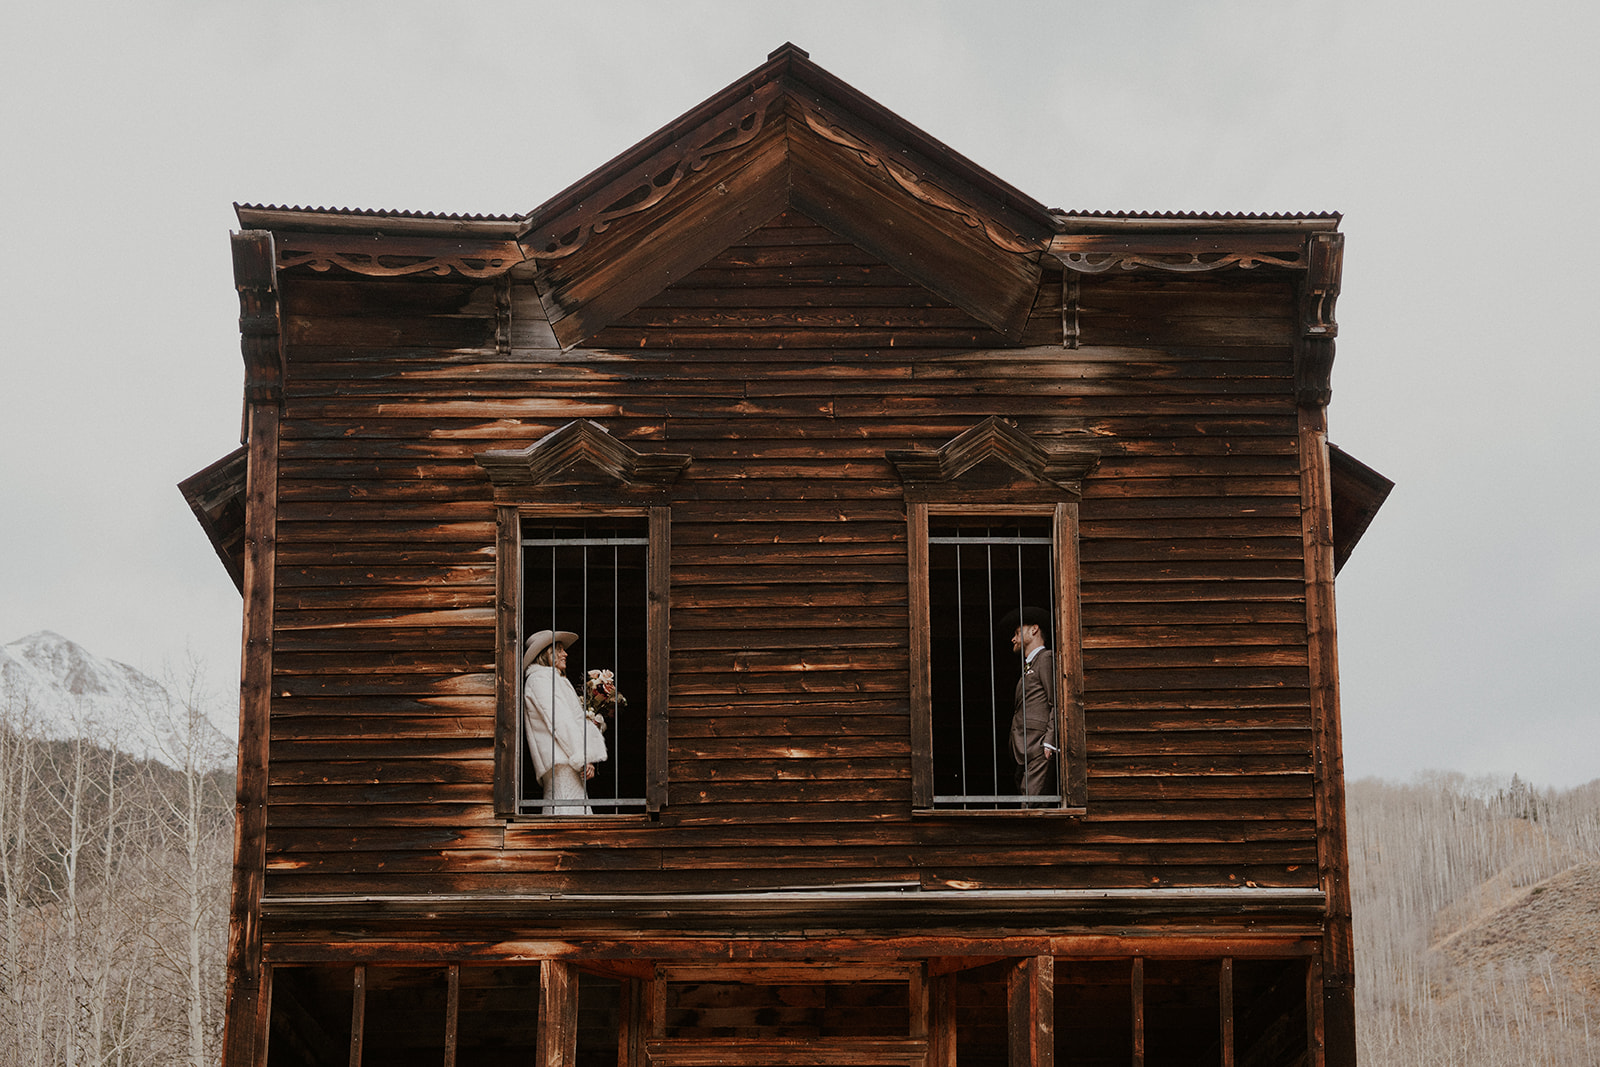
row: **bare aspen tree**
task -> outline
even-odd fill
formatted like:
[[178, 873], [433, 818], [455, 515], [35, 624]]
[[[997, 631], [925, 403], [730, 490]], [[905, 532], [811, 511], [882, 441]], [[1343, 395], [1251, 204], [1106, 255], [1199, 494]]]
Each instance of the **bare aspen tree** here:
[[0, 895], [4, 909], [3, 943], [0, 947], [0, 1052], [7, 1063], [27, 1064], [28, 1028], [26, 1021], [27, 985], [30, 977], [25, 973], [24, 922], [35, 864], [29, 835], [34, 787], [34, 729], [26, 696], [9, 692], [0, 708]]
[[160, 972], [168, 978], [169, 998], [182, 1009], [182, 1061], [192, 1067], [204, 1067], [216, 1057], [221, 1027], [220, 1002], [222, 954], [225, 950], [226, 894], [231, 828], [227, 789], [220, 787], [219, 774], [230, 748], [209, 722], [202, 666], [191, 659], [180, 674], [169, 670], [166, 681], [167, 700], [146, 710], [158, 724], [163, 755], [174, 771], [167, 786], [154, 792], [165, 832], [158, 846], [173, 851], [176, 862], [154, 865], [153, 911], [178, 937], [154, 937], [152, 945]]
[[[1592, 988], [1591, 933], [1580, 916], [1600, 878], [1600, 785], [1564, 792], [1540, 791], [1516, 777], [1507, 784], [1436, 773], [1405, 787], [1367, 780], [1351, 785], [1349, 826], [1356, 925], [1361, 1061], [1367, 1067], [1464, 1063], [1537, 1067], [1600, 1062], [1594, 1023], [1600, 1016]], [[1565, 893], [1579, 906], [1573, 937], [1563, 939], [1560, 914], [1543, 915], [1540, 905]]]

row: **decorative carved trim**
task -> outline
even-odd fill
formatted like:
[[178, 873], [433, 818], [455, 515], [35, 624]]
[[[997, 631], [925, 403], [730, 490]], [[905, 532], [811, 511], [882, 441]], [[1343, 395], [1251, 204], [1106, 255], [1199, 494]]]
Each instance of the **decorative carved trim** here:
[[1306, 337], [1333, 337], [1337, 335], [1337, 324], [1335, 318], [1335, 306], [1341, 287], [1344, 235], [1336, 232], [1312, 234], [1308, 240], [1308, 253], [1309, 267], [1305, 284], [1305, 299], [1303, 307], [1303, 323]]
[[593, 235], [605, 232], [615, 221], [653, 207], [674, 191], [685, 178], [706, 168], [712, 157], [750, 142], [764, 129], [769, 105], [782, 91], [776, 82], [754, 91], [736, 117], [720, 123], [703, 139], [652, 159], [656, 174], [645, 173], [626, 181], [619, 195], [608, 197], [605, 207], [589, 208], [585, 204], [520, 239], [523, 257], [535, 261], [560, 259], [579, 251]]
[[1050, 252], [1070, 271], [1083, 274], [1146, 270], [1179, 273], [1198, 273], [1232, 269], [1249, 270], [1264, 267], [1305, 271], [1308, 265], [1308, 244], [1304, 232], [1283, 232], [1161, 233], [1078, 233], [1057, 235], [1050, 240]]
[[[474, 279], [492, 278], [501, 275], [523, 260], [515, 245], [510, 245], [511, 252], [483, 252], [477, 251], [439, 255], [418, 255], [399, 250], [379, 252], [333, 247], [333, 240], [319, 234], [312, 243], [301, 239], [300, 235], [285, 234], [286, 246], [279, 256], [278, 265], [281, 270], [305, 265], [316, 272], [326, 272], [336, 267], [364, 276], [393, 277], [426, 274], [443, 276], [455, 273]], [[361, 243], [372, 244], [371, 238], [360, 238]], [[308, 243], [323, 246], [316, 248], [302, 247]]]
[[1062, 273], [1062, 325], [1063, 347], [1069, 349], [1079, 348], [1081, 334], [1079, 317], [1081, 294], [1080, 274], [1069, 270]]
[[1296, 404], [1303, 407], [1324, 407], [1331, 401], [1331, 373], [1335, 355], [1335, 341], [1330, 337], [1302, 337], [1295, 348], [1294, 372]]
[[937, 450], [888, 450], [885, 454], [901, 481], [909, 488], [947, 485], [986, 460], [997, 459], [1037, 481], [1057, 486], [1076, 498], [1081, 492], [1081, 481], [1098, 463], [1099, 456], [1094, 452], [1043, 445], [1000, 417], [990, 417], [957, 436]]
[[638, 452], [612, 436], [603, 428], [590, 420], [575, 420], [522, 449], [489, 451], [477, 454], [474, 459], [488, 472], [491, 482], [497, 487], [538, 487], [556, 479], [580, 462], [587, 462], [603, 473], [624, 483], [660, 487], [674, 483], [691, 462], [689, 455], [660, 453], [650, 454]]
[[512, 306], [511, 297], [512, 283], [510, 273], [500, 275], [496, 281], [494, 289], [495, 333], [496, 350], [498, 358], [505, 359], [509, 358], [511, 349]]
[[241, 346], [245, 367], [245, 398], [247, 404], [281, 404], [283, 377], [280, 314], [276, 275], [275, 239], [271, 231], [255, 230], [236, 233], [231, 238], [235, 283], [239, 301]]
[[808, 127], [821, 137], [852, 152], [865, 166], [878, 170], [901, 190], [920, 202], [936, 209], [956, 216], [967, 226], [981, 231], [988, 240], [1001, 250], [1020, 255], [1034, 255], [1044, 247], [1044, 242], [1032, 242], [1021, 236], [1004, 231], [969, 204], [932, 182], [924, 180], [890, 159], [886, 153], [863, 142], [809, 108], [802, 108], [801, 113]]
[[1311, 234], [1307, 241], [1308, 270], [1301, 293], [1301, 335], [1295, 349], [1295, 384], [1297, 404], [1303, 407], [1324, 407], [1331, 401], [1331, 373], [1335, 355], [1337, 328], [1334, 312], [1341, 285], [1343, 244], [1343, 235], [1335, 232]]
[[1115, 269], [1134, 271], [1143, 269], [1183, 273], [1209, 272], [1235, 267], [1246, 270], [1265, 265], [1299, 270], [1305, 267], [1304, 257], [1299, 253], [1271, 253], [1260, 251], [1212, 252], [1207, 253], [1155, 252], [1121, 251], [1059, 251], [1056, 256], [1069, 271], [1085, 274], [1104, 273]]

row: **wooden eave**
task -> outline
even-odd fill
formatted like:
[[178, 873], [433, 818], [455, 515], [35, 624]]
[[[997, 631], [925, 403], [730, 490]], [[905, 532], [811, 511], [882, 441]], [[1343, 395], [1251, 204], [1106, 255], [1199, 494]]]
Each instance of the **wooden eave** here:
[[244, 582], [245, 490], [248, 449], [242, 446], [178, 484], [178, 488], [188, 503], [233, 582], [242, 594]]
[[1344, 565], [1394, 486], [1392, 481], [1330, 443], [1328, 447], [1330, 464], [1335, 574]]
[[1326, 896], [1320, 889], [1283, 887], [980, 890], [874, 889], [781, 890], [694, 894], [473, 894], [414, 896], [267, 896], [262, 903], [262, 915], [271, 935], [292, 937], [293, 928], [334, 925], [349, 933], [360, 927], [367, 936], [378, 936], [387, 926], [414, 936], [422, 923], [434, 923], [463, 940], [490, 930], [522, 936], [541, 929], [568, 934], [580, 927], [587, 938], [655, 931], [722, 937], [791, 936], [795, 928], [826, 928], [840, 935], [886, 937], [938, 930], [967, 937], [1002, 936], [1019, 931], [1066, 931], [1080, 926], [1095, 930], [1147, 921], [1202, 924], [1232, 917], [1260, 924], [1299, 924], [1305, 933], [1314, 930], [1326, 911]]

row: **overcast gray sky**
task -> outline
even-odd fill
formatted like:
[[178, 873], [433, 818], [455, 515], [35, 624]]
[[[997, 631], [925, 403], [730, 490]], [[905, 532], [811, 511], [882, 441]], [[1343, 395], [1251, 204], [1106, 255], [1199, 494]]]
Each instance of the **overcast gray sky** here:
[[45, 627], [152, 672], [190, 648], [208, 660], [220, 690], [236, 685], [240, 601], [174, 485], [237, 444], [242, 376], [227, 238], [234, 201], [486, 213], [525, 212], [794, 41], [824, 67], [1039, 200], [1064, 209], [1344, 212], [1347, 248], [1331, 437], [1399, 484], [1338, 584], [1347, 772], [1401, 779], [1427, 769], [1510, 775], [1560, 787], [1600, 777], [1600, 720], [1592, 671], [1600, 619], [1596, 315], [1591, 259], [1600, 245], [1595, 173], [1600, 160], [1600, 6], [1587, 3], [1075, 3], [708, 2], [692, 3], [238, 3], [216, 0], [8, 4], [0, 19], [0, 597], [0, 644]]

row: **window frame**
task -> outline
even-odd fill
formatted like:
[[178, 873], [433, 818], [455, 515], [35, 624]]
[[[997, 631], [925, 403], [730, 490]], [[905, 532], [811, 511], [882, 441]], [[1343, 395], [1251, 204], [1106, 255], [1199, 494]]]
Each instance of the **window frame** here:
[[[671, 508], [667, 506], [621, 506], [572, 504], [503, 504], [496, 507], [496, 700], [494, 754], [494, 805], [497, 818], [520, 821], [539, 820], [569, 824], [576, 818], [605, 820], [654, 817], [667, 802], [668, 661]], [[522, 667], [524, 598], [522, 526], [524, 519], [580, 519], [606, 517], [645, 518], [648, 526], [646, 556], [646, 651], [649, 679], [646, 694], [646, 750], [645, 815], [597, 811], [592, 817], [520, 812], [523, 676]]]
[[[913, 810], [920, 814], [1004, 816], [1035, 816], [1043, 814], [1083, 814], [1087, 807], [1080, 581], [1078, 506], [1076, 500], [1036, 503], [907, 501], [910, 638], [910, 683]], [[1053, 554], [1058, 586], [1055, 597], [1057, 647], [1053, 649], [1057, 672], [1057, 735], [1061, 740], [1059, 778], [1062, 800], [1059, 806], [1010, 809], [963, 809], [934, 807], [934, 735], [931, 653], [932, 640], [929, 571], [930, 558], [929, 517], [946, 515], [993, 516], [997, 518], [1048, 517], [1052, 520]]]

